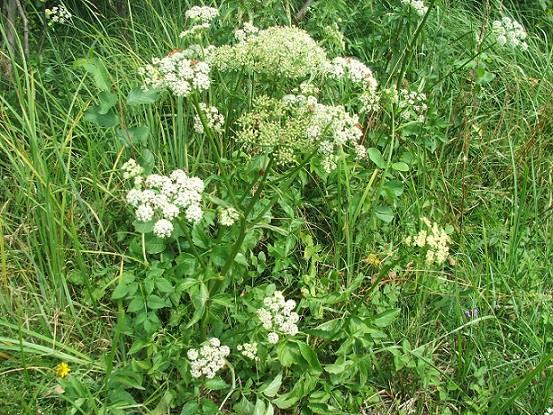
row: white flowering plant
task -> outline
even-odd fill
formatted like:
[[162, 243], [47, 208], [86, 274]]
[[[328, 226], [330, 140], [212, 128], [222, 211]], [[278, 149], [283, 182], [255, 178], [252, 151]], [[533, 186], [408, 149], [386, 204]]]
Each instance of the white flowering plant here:
[[[359, 56], [335, 56], [306, 31], [298, 27], [272, 26], [264, 28], [249, 20], [218, 37], [212, 29], [221, 11], [205, 6], [191, 8], [185, 15], [186, 25], [174, 49], [137, 65], [134, 88], [124, 95], [97, 58], [88, 57], [77, 64], [92, 75], [100, 92], [95, 104], [87, 108], [85, 120], [114, 132], [122, 146], [115, 167], [121, 178], [116, 204], [128, 217], [118, 232], [120, 243], [127, 247], [124, 268], [113, 282], [112, 301], [119, 303], [128, 327], [129, 355], [134, 369], [156, 385], [171, 379], [170, 403], [185, 413], [198, 413], [205, 403], [215, 411], [249, 404], [287, 410], [304, 401], [332, 410], [333, 406], [315, 398], [329, 382], [350, 386], [369, 376], [370, 357], [359, 357], [371, 346], [385, 347], [386, 329], [399, 313], [392, 305], [387, 311], [364, 305], [343, 316], [339, 310], [357, 290], [366, 289], [372, 265], [366, 266], [354, 233], [364, 234], [367, 221], [393, 222], [395, 207], [403, 190], [402, 175], [410, 170], [409, 160], [396, 154], [405, 125], [426, 123], [427, 107], [423, 83], [417, 91], [400, 88], [395, 101], [384, 94], [377, 78], [386, 80]], [[339, 241], [334, 255], [351, 265], [343, 268], [340, 260], [327, 264], [316, 240], [326, 235]], [[325, 218], [315, 239], [305, 231], [304, 211], [312, 211]], [[337, 225], [343, 221], [354, 224], [349, 230]], [[365, 358], [359, 367], [352, 362]]]

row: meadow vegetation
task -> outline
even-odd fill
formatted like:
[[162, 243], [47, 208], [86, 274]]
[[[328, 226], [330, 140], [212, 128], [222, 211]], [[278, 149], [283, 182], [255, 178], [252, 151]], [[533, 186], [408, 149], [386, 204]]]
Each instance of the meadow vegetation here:
[[553, 4], [546, 0], [509, 1], [391, 0], [235, 0], [225, 1], [151, 0], [120, 2], [22, 1], [28, 20], [28, 52], [23, 34], [10, 28], [6, 15], [1, 26], [3, 76], [0, 87], [0, 415], [236, 414], [243, 415], [302, 414], [553, 414], [553, 142]]

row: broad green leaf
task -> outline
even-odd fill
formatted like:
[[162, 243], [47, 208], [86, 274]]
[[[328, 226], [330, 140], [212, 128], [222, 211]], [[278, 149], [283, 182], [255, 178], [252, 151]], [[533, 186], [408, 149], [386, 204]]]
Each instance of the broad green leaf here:
[[164, 278], [156, 278], [155, 281], [155, 285], [158, 290], [163, 293], [170, 293], [174, 291], [172, 284], [166, 279]]
[[100, 90], [105, 91], [110, 91], [111, 88], [110, 85], [108, 73], [105, 68], [103, 64], [99, 59], [95, 57], [89, 58], [82, 58], [75, 61], [74, 66], [77, 68], [84, 68], [87, 72], [93, 76], [95, 84]]
[[111, 110], [104, 114], [101, 113], [101, 108], [95, 105], [87, 109], [84, 116], [84, 120], [98, 125], [104, 128], [111, 128], [116, 127], [119, 123], [119, 119], [118, 115]]
[[167, 306], [166, 301], [164, 300], [160, 297], [154, 294], [147, 296], [147, 305], [150, 309], [154, 309], [155, 310], [163, 308]]
[[265, 415], [265, 412], [266, 410], [264, 401], [260, 399], [257, 399], [253, 414], [254, 415]]
[[117, 134], [124, 146], [139, 145], [147, 145], [147, 139], [149, 135], [149, 131], [148, 127], [144, 126], [139, 126], [126, 129], [121, 128], [117, 129]]
[[129, 304], [127, 308], [128, 313], [129, 312], [135, 312], [140, 311], [144, 309], [144, 303], [143, 298], [139, 297], [135, 297]]
[[100, 102], [98, 108], [98, 112], [103, 115], [107, 114], [110, 109], [114, 107], [117, 102], [117, 95], [114, 94], [108, 91], [103, 91], [99, 94], [99, 98]]
[[127, 284], [123, 282], [122, 282], [118, 284], [118, 285], [114, 290], [111, 297], [112, 300], [117, 300], [123, 298], [128, 294], [129, 288]]
[[382, 206], [375, 207], [375, 208], [374, 212], [376, 217], [385, 222], [388, 223], [392, 221], [394, 217], [394, 214], [392, 210], [389, 206], [385, 206], [381, 205]]
[[141, 88], [136, 88], [131, 90], [127, 98], [127, 105], [132, 106], [147, 104], [151, 104], [155, 103], [160, 95], [161, 90], [152, 89], [148, 90], [144, 90]]
[[322, 372], [322, 368], [317, 356], [314, 350], [307, 344], [303, 342], [297, 342], [300, 352], [302, 356], [307, 362], [310, 368], [315, 372]]
[[183, 407], [180, 413], [180, 415], [197, 415], [199, 412], [199, 406], [197, 402], [193, 401], [188, 401]]
[[380, 151], [376, 148], [369, 148], [367, 151], [370, 159], [378, 168], [383, 169], [386, 167], [386, 163]]
[[282, 373], [280, 373], [269, 383], [267, 383], [263, 385], [259, 388], [259, 391], [268, 397], [273, 397], [277, 394], [280, 387], [282, 383]]
[[399, 309], [391, 309], [377, 315], [374, 320], [374, 324], [378, 327], [385, 327], [392, 323], [398, 315], [400, 311]]
[[397, 163], [393, 163], [391, 167], [395, 170], [398, 171], [405, 172], [409, 170], [409, 166], [406, 163], [402, 162], [395, 162]]
[[222, 390], [228, 388], [229, 386], [222, 378], [218, 377], [217, 378], [209, 379], [204, 382], [204, 386], [209, 390]]

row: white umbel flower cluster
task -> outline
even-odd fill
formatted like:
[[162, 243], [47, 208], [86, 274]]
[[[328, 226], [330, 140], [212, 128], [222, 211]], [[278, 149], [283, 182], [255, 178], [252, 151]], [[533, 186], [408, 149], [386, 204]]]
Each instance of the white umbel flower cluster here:
[[231, 226], [238, 220], [240, 216], [238, 211], [236, 209], [232, 208], [224, 208], [219, 210], [219, 223], [224, 226]]
[[424, 16], [427, 12], [429, 7], [425, 6], [424, 1], [420, 0], [401, 0], [401, 1], [404, 6], [410, 7], [420, 16]]
[[292, 336], [296, 335], [298, 332], [297, 322], [299, 321], [299, 315], [293, 311], [296, 306], [295, 300], [286, 300], [281, 291], [275, 291], [271, 297], [264, 298], [264, 307], [257, 310], [257, 315], [262, 324], [263, 328], [269, 331], [267, 338], [268, 342], [275, 345], [279, 340], [279, 333]]
[[199, 33], [207, 29], [211, 26], [212, 21], [219, 15], [218, 10], [214, 8], [205, 6], [195, 6], [185, 12], [185, 17], [196, 23], [188, 29], [180, 33], [180, 37], [182, 38]]
[[211, 23], [219, 14], [218, 9], [206, 6], [194, 6], [185, 12], [185, 17], [189, 19], [197, 22], [206, 23]]
[[355, 148], [358, 155], [362, 155], [362, 150], [356, 148], [363, 134], [359, 118], [357, 114], [350, 114], [346, 111], [345, 107], [340, 105], [336, 106], [326, 105], [318, 102], [315, 96], [294, 95], [290, 94], [282, 98], [287, 105], [300, 107], [306, 114], [309, 114], [309, 125], [306, 130], [306, 135], [309, 140], [318, 144], [318, 149], [323, 158], [321, 162], [322, 166], [326, 173], [329, 173], [336, 168], [336, 161], [337, 157], [335, 153], [336, 148], [346, 145], [351, 145]]
[[200, 205], [204, 184], [202, 180], [196, 177], [189, 177], [183, 170], [175, 170], [168, 177], [156, 174], [151, 174], [145, 177], [141, 176], [142, 168], [132, 159], [124, 164], [124, 177], [128, 179], [134, 179], [134, 188], [127, 193], [126, 200], [135, 210], [136, 219], [140, 222], [146, 222], [155, 221], [153, 232], [156, 236], [163, 238], [169, 237], [173, 230], [173, 220], [180, 216], [183, 211], [184, 216], [189, 222], [196, 223], [202, 218], [202, 210]]
[[245, 43], [259, 32], [259, 29], [251, 23], [247, 22], [244, 25], [242, 29], [240, 29], [236, 30], [234, 34], [236, 39], [239, 43]]
[[421, 248], [427, 247], [426, 258], [426, 263], [430, 265], [434, 263], [440, 265], [446, 261], [449, 255], [449, 246], [451, 239], [444, 229], [439, 227], [437, 223], [432, 223], [426, 218], [422, 216], [421, 220], [428, 229], [423, 229], [419, 231], [419, 233], [413, 236], [408, 236], [405, 240], [405, 244], [409, 246], [413, 246]]
[[354, 83], [365, 85], [372, 89], [376, 89], [377, 83], [372, 71], [363, 63], [352, 57], [336, 57], [325, 66], [327, 75], [334, 78], [348, 78]]
[[[200, 103], [199, 106], [202, 113], [204, 114], [207, 125], [212, 131], [219, 133], [223, 131], [225, 119], [223, 115], [219, 113], [218, 109], [214, 106], [208, 106], [204, 103]], [[196, 114], [194, 118], [194, 129], [197, 133], [202, 134], [204, 133], [204, 127], [201, 121], [199, 114]]]
[[253, 342], [255, 343], [245, 343], [237, 346], [237, 350], [245, 357], [251, 360], [258, 360], [257, 353], [257, 343]]
[[53, 25], [58, 23], [63, 24], [70, 20], [72, 17], [72, 15], [63, 4], [61, 4], [50, 9], [45, 9], [45, 14], [48, 21], [48, 25], [52, 26]]
[[139, 69], [139, 74], [144, 76], [144, 89], [167, 89], [177, 96], [188, 96], [193, 90], [204, 91], [208, 89], [210, 85], [210, 77], [209, 79], [210, 67], [206, 62], [189, 59], [184, 51], [176, 51], [169, 54], [163, 58], [154, 58], [151, 63]]
[[515, 20], [508, 17], [504, 17], [500, 20], [494, 21], [492, 25], [493, 32], [499, 45], [514, 48], [519, 48], [523, 50], [528, 50], [528, 45], [525, 41], [527, 34], [523, 26]]
[[407, 121], [415, 121], [424, 122], [426, 118], [426, 114], [428, 107], [426, 103], [427, 98], [424, 93], [415, 91], [410, 91], [406, 89], [400, 89], [398, 96], [398, 106], [401, 112], [401, 117]]
[[219, 370], [220, 370], [224, 367], [226, 362], [225, 358], [230, 354], [230, 350], [228, 346], [222, 345], [218, 338], [211, 338], [200, 347], [197, 349], [192, 348], [187, 351], [187, 356], [190, 362], [191, 370], [190, 370], [192, 377], [197, 378], [204, 376], [209, 379], [213, 378]]

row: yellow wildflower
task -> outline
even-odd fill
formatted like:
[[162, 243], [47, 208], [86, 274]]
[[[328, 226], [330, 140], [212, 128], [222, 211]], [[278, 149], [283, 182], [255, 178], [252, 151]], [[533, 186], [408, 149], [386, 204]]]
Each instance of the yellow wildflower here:
[[370, 265], [373, 266], [377, 267], [381, 265], [381, 261], [376, 254], [372, 253], [371, 253], [365, 258], [365, 262]]
[[55, 369], [56, 375], [57, 377], [64, 378], [68, 375], [71, 370], [69, 366], [66, 362], [62, 362], [58, 364]]

